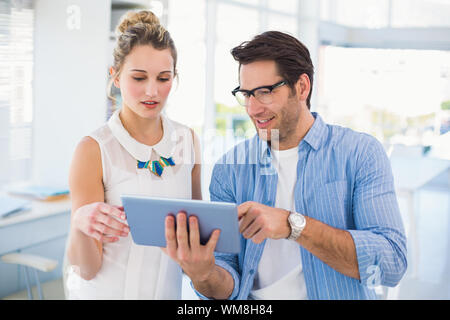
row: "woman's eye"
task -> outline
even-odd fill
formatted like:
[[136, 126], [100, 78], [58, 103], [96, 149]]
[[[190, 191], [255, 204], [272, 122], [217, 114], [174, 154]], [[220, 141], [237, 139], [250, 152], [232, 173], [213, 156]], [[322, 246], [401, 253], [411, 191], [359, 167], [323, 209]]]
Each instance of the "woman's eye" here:
[[171, 80], [168, 78], [159, 78], [158, 80], [162, 82], [165, 82]]
[[143, 78], [133, 77], [134, 80], [139, 81], [145, 80], [145, 78]]

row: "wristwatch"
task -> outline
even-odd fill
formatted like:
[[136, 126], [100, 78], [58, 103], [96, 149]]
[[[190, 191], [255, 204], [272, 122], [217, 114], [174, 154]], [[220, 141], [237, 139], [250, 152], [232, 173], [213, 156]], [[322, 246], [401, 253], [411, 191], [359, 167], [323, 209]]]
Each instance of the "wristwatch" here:
[[294, 240], [294, 242], [298, 238], [305, 227], [306, 223], [306, 219], [305, 218], [302, 214], [295, 212], [290, 211], [290, 213], [288, 217], [288, 221], [290, 225], [291, 229], [291, 233], [287, 239], [290, 240]]

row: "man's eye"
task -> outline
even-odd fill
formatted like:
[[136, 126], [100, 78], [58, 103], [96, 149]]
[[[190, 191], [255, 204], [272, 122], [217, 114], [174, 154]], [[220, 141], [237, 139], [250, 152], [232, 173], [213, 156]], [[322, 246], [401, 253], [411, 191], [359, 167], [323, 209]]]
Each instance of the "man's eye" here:
[[242, 96], [246, 98], [250, 97], [249, 96], [249, 93], [247, 92], [243, 92], [241, 91]]
[[258, 90], [256, 93], [256, 94], [261, 96], [265, 95], [269, 95], [271, 92], [270, 90], [264, 89], [262, 90]]

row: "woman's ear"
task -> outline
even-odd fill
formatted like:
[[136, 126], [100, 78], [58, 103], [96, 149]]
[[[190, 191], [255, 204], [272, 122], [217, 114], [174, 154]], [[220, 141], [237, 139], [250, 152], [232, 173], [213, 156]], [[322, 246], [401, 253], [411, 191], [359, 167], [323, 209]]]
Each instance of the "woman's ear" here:
[[120, 87], [118, 74], [117, 76], [115, 70], [113, 67], [110, 67], [109, 71], [111, 78], [112, 76], [114, 80], [113, 81], [114, 86], [119, 89]]

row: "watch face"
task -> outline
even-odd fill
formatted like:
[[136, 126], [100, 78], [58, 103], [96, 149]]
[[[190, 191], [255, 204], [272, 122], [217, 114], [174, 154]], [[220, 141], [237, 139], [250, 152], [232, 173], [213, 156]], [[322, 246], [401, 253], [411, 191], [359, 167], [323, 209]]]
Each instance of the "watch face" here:
[[304, 217], [300, 215], [294, 214], [296, 215], [292, 215], [291, 220], [293, 224], [297, 225], [297, 226], [302, 224], [304, 220]]

